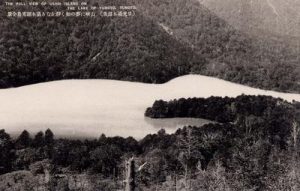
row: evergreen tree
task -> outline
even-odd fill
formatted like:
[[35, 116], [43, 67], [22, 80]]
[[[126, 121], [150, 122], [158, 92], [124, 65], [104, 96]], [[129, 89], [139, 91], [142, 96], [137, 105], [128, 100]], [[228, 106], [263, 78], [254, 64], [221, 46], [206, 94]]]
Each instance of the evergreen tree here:
[[32, 141], [30, 137], [30, 135], [28, 131], [24, 130], [17, 139], [16, 142], [16, 148], [18, 149], [22, 149], [26, 148], [30, 146]]
[[54, 136], [53, 132], [49, 129], [48, 128], [45, 132], [45, 145], [49, 146], [52, 145], [53, 145], [54, 141]]
[[37, 133], [34, 138], [33, 142], [33, 146], [37, 148], [38, 147], [43, 147], [45, 142], [44, 137], [44, 133], [41, 131]]
[[3, 174], [8, 172], [12, 170], [13, 166], [12, 165], [15, 157], [13, 149], [13, 144], [12, 144], [10, 135], [5, 132], [6, 131], [2, 129], [1, 131], [0, 129], [0, 174]]
[[52, 158], [54, 149], [53, 150], [54, 140], [54, 135], [50, 129], [47, 129], [45, 132], [45, 150], [47, 157], [48, 158]]

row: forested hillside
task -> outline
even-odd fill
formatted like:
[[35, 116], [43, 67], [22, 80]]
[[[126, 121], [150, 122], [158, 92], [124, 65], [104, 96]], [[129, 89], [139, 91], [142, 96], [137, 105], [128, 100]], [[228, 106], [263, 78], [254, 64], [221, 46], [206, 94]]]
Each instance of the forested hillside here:
[[[0, 190], [32, 190], [36, 189], [51, 190], [95, 190], [108, 191], [124, 189], [124, 182], [126, 174], [125, 164], [133, 155], [136, 167], [132, 176], [137, 190], [148, 191], [157, 190], [161, 191], [176, 190], [206, 190], [210, 191], [221, 190], [235, 191], [244, 190], [265, 190], [269, 191], [296, 190], [300, 189], [299, 175], [299, 142], [299, 103], [289, 103], [282, 100], [263, 96], [242, 96], [235, 98], [182, 99], [164, 104], [170, 106], [170, 112], [183, 113], [190, 108], [190, 115], [196, 110], [199, 115], [203, 115], [202, 110], [206, 107], [207, 116], [213, 116], [217, 111], [207, 109], [212, 102], [226, 108], [234, 117], [226, 121], [208, 124], [201, 127], [185, 127], [178, 130], [173, 134], [166, 134], [164, 130], [160, 130], [157, 134], [148, 135], [139, 141], [132, 138], [110, 137], [102, 135], [96, 140], [79, 140], [57, 139], [51, 131], [40, 132], [32, 137], [26, 130], [18, 138], [11, 138], [4, 130], [0, 130], [0, 175]], [[158, 108], [166, 109], [158, 104], [156, 110], [158, 113]]]
[[[6, 18], [4, 10], [4, 5], [1, 6], [0, 41], [0, 87], [4, 88], [54, 80], [76, 78], [96, 78], [101, 79], [105, 78], [123, 80], [139, 81], [150, 83], [162, 83], [181, 75], [188, 74], [190, 67], [195, 65], [201, 67], [205, 61], [194, 54], [191, 48], [187, 47], [170, 36], [156, 23], [138, 13], [132, 17], [102, 17], [98, 16], [91, 18], [66, 17], [52, 18], [48, 17], [42, 18]], [[115, 3], [108, 2], [107, 4], [117, 4], [117, 0]]]
[[100, 79], [104, 78], [137, 81], [152, 83], [162, 83], [181, 75], [192, 73], [208, 75], [259, 88], [291, 92], [300, 92], [300, 79], [299, 48], [282, 42], [261, 38], [254, 38], [236, 30], [200, 4], [197, 0], [160, 0], [96, 1], [90, 1], [102, 5], [113, 5], [118, 4], [138, 5], [137, 16], [124, 18], [116, 17], [73, 18], [69, 17], [49, 18], [6, 18], [5, 6], [1, 3], [0, 44], [0, 87], [4, 88], [54, 80], [76, 78], [95, 78]]
[[297, 45], [292, 45], [284, 41], [275, 39], [255, 38], [236, 30], [223, 20], [200, 4], [198, 0], [140, 0], [136, 2], [144, 14], [169, 28], [175, 38], [187, 44], [197, 53], [210, 60], [205, 70], [196, 66], [191, 69], [192, 73], [197, 73], [214, 76], [227, 80], [255, 87], [284, 91], [289, 91], [300, 92], [300, 58], [299, 56], [300, 52], [299, 43], [294, 43]]

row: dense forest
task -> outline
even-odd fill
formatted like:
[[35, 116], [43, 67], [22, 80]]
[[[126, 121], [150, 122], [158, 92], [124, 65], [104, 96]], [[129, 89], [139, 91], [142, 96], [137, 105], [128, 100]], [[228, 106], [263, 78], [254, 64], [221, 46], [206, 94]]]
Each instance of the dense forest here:
[[[175, 40], [153, 21], [143, 16], [138, 11], [134, 17], [102, 17], [98, 15], [92, 18], [80, 17], [67, 17], [17, 18], [19, 19], [6, 17], [4, 4], [0, 8], [1, 12], [0, 35], [0, 87], [5, 88], [54, 80], [67, 79], [85, 79], [87, 78], [128, 80], [133, 81], [140, 81], [150, 83], [162, 83], [181, 75], [187, 74], [192, 65], [199, 65], [199, 67], [205, 63], [204, 59], [194, 54], [192, 49]], [[51, 7], [44, 6], [36, 9], [41, 10], [56, 10]], [[111, 5], [108, 0], [106, 4]]]
[[144, 14], [158, 22], [164, 24], [176, 39], [187, 44], [197, 53], [208, 59], [209, 61], [204, 70], [196, 65], [190, 69], [192, 73], [202, 74], [212, 76], [235, 82], [265, 89], [272, 89], [282, 91], [290, 91], [299, 92], [300, 88], [299, 84], [300, 80], [300, 39], [296, 38], [291, 42], [284, 37], [263, 35], [259, 36], [251, 36], [235, 29], [223, 20], [207, 9], [196, 0], [137, 0], [136, 2]]
[[[261, 116], [265, 115], [265, 112], [278, 108], [278, 104], [286, 104], [289, 103], [279, 98], [275, 99], [270, 96], [260, 96], [242, 95], [235, 98], [224, 97], [218, 97], [212, 96], [208, 98], [192, 98], [184, 99], [186, 98], [177, 99], [169, 101], [158, 100], [154, 102], [152, 107], [146, 109], [145, 116], [153, 118], [165, 118], [184, 117], [201, 118], [211, 120], [216, 122], [225, 123], [231, 123], [235, 121], [240, 115], [255, 116]], [[297, 105], [298, 101], [293, 104]], [[293, 112], [296, 113], [297, 109]]]
[[[99, 16], [91, 18], [68, 18], [64, 17], [54, 18], [49, 17], [37, 18], [6, 18], [7, 7], [0, 3], [0, 16], [2, 21], [0, 25], [0, 88], [6, 88], [54, 80], [69, 79], [103, 78], [146, 82], [151, 83], [162, 83], [178, 76], [192, 73], [213, 76], [227, 80], [259, 88], [290, 92], [300, 92], [299, 46], [290, 45], [284, 41], [273, 40], [249, 36], [234, 29], [223, 20], [212, 13], [195, 0], [156, 0], [100, 1], [90, 0], [96, 5], [137, 5], [138, 9], [135, 16], [125, 18], [113, 17], [107, 18]], [[51, 9], [47, 7], [38, 7], [39, 10]]]
[[[184, 127], [169, 135], [162, 129], [156, 134], [148, 135], [139, 141], [131, 137], [126, 138], [101, 136], [96, 140], [80, 140], [56, 139], [49, 128], [45, 133], [40, 132], [32, 136], [25, 130], [18, 137], [13, 138], [3, 130], [0, 131], [0, 174], [0, 190], [36, 190], [40, 189], [53, 190], [123, 190], [126, 173], [126, 162], [133, 156], [135, 161], [133, 180], [137, 190], [149, 191], [154, 190], [188, 190], [192, 191], [207, 190], [211, 191], [220, 190], [268, 190], [272, 191], [287, 190], [296, 190], [300, 189], [299, 136], [299, 120], [300, 106], [298, 102], [290, 103], [275, 98], [260, 96], [242, 96], [235, 98], [180, 99], [181, 101], [173, 101], [164, 105], [175, 105], [173, 111], [179, 112], [192, 104], [201, 103], [191, 110], [190, 115], [196, 117], [203, 117], [202, 110], [206, 107], [207, 116], [218, 115], [218, 111], [208, 109], [213, 99], [220, 109], [229, 105], [232, 117], [199, 127]], [[158, 101], [155, 112], [165, 112], [166, 107]], [[194, 111], [198, 108], [200, 114], [195, 116]], [[154, 117], [168, 117], [158, 114]]]

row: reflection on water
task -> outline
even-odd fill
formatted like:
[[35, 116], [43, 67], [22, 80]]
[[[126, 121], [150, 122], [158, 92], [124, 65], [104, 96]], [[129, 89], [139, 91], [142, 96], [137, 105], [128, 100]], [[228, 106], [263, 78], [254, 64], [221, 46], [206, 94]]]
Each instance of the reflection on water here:
[[195, 118], [173, 118], [155, 119], [145, 117], [144, 120], [153, 127], [159, 129], [166, 129], [168, 132], [173, 131], [184, 126], [201, 126], [205, 124], [211, 123], [211, 121], [203, 119]]
[[123, 118], [121, 115], [119, 119], [106, 117], [107, 118], [99, 118], [89, 121], [74, 120], [73, 123], [68, 122], [58, 123], [52, 123], [48, 121], [44, 123], [35, 124], [21, 124], [22, 128], [17, 129], [14, 131], [9, 131], [10, 134], [14, 136], [18, 136], [23, 129], [27, 129], [30, 133], [34, 134], [40, 131], [45, 131], [48, 127], [53, 131], [56, 137], [75, 138], [99, 138], [102, 133], [109, 137], [116, 136], [128, 137], [131, 136], [137, 139], [141, 139], [149, 134], [153, 134], [157, 133], [160, 129], [164, 129], [168, 133], [174, 133], [176, 130], [185, 126], [195, 126], [200, 127], [205, 124], [211, 123], [212, 122], [204, 119], [188, 118], [177, 118], [155, 119], [144, 117], [141, 115], [137, 115], [139, 116]]

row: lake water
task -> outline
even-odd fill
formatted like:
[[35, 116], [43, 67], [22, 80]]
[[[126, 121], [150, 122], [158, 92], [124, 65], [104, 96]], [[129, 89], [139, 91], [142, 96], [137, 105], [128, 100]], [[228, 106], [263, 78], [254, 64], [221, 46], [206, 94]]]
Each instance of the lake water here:
[[147, 107], [151, 106], [155, 100], [159, 99], [168, 100], [184, 97], [196, 97], [223, 96], [235, 97], [242, 94], [259, 95], [270, 95], [274, 97], [280, 97], [289, 101], [295, 100], [300, 101], [300, 94], [289, 94], [270, 91], [266, 91], [232, 83], [210, 77], [195, 75], [188, 75], [177, 78], [167, 83], [158, 85], [110, 80], [65, 80], [38, 84], [16, 88], [0, 90], [0, 129], [4, 129], [8, 132], [14, 134], [19, 134], [22, 130], [26, 129], [33, 133], [50, 128], [57, 136], [64, 137], [78, 137], [97, 138], [103, 133], [109, 136], [132, 136], [136, 138], [141, 138], [150, 133], [155, 133], [163, 127], [169, 133], [175, 132], [179, 128], [186, 125], [191, 125], [200, 126], [210, 121], [200, 119], [189, 119], [185, 118], [167, 119], [150, 119], [144, 117], [144, 113]]

